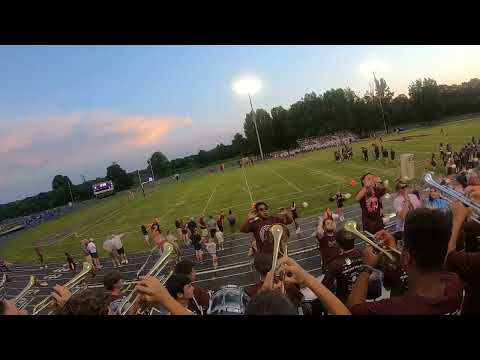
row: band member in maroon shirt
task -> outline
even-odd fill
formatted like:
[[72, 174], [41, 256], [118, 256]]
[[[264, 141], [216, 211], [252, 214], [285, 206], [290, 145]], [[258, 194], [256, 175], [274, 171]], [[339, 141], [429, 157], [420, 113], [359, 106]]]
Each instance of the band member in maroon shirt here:
[[287, 225], [292, 223], [292, 218], [290, 217], [285, 209], [276, 216], [269, 216], [268, 211], [268, 205], [264, 202], [259, 202], [255, 204], [255, 207], [249, 213], [247, 218], [243, 225], [240, 227], [240, 231], [244, 233], [253, 233], [255, 238], [257, 248], [260, 253], [273, 253], [273, 242], [269, 242], [267, 234], [272, 224], [281, 223]]
[[379, 256], [373, 252], [371, 247], [366, 248], [363, 255], [364, 267], [353, 287], [347, 303], [353, 315], [436, 315], [459, 314], [463, 298], [463, 283], [456, 273], [442, 271], [452, 228], [452, 222], [448, 216], [438, 211], [424, 208], [420, 208], [409, 212], [406, 219], [404, 245], [400, 261], [409, 278], [408, 291], [402, 296], [371, 302], [366, 302], [369, 275], [378, 264]]
[[184, 260], [177, 263], [175, 267], [174, 273], [178, 274], [182, 274], [188, 276], [192, 280], [194, 288], [194, 294], [192, 299], [190, 299], [188, 307], [191, 311], [195, 312], [199, 312], [199, 306], [202, 310], [204, 314], [208, 308], [209, 304], [210, 296], [207, 290], [204, 289], [195, 285], [196, 277], [196, 272], [194, 268], [194, 264], [188, 260]]
[[380, 177], [367, 173], [361, 178], [362, 188], [356, 196], [356, 200], [360, 203], [362, 214], [362, 221], [363, 229], [373, 234], [380, 230], [384, 229], [381, 198], [386, 192], [390, 192], [390, 189], [385, 185], [381, 184]]
[[323, 219], [323, 236], [321, 236], [317, 233], [316, 237], [319, 245], [319, 249], [322, 259], [323, 268], [326, 269], [329, 263], [336, 257], [340, 255], [341, 251], [337, 243], [336, 236], [336, 224], [334, 220], [330, 218]]
[[336, 289], [336, 296], [344, 303], [346, 302], [354, 284], [363, 266], [362, 253], [354, 247], [354, 237], [343, 230], [340, 230], [336, 235], [336, 240], [340, 248], [340, 254], [336, 257], [328, 264], [328, 268], [322, 283], [332, 291], [335, 280], [337, 284]]
[[448, 254], [445, 263], [446, 269], [457, 273], [465, 283], [465, 298], [462, 310], [462, 314], [480, 314], [480, 253], [457, 252], [456, 248], [460, 230], [465, 220], [470, 213], [469, 209], [466, 208], [461, 204], [457, 202], [452, 205], [453, 223], [452, 233], [448, 248]]
[[[267, 274], [271, 269], [272, 265], [272, 257], [270, 254], [260, 253], [255, 256], [254, 262], [254, 266], [260, 277], [260, 280], [256, 284], [246, 288], [245, 290], [252, 299], [256, 294], [262, 287], [264, 283], [265, 278]], [[287, 296], [294, 306], [297, 308], [301, 305], [300, 304], [303, 299], [303, 295], [300, 290], [299, 286], [296, 283], [291, 285], [285, 285], [285, 292]]]

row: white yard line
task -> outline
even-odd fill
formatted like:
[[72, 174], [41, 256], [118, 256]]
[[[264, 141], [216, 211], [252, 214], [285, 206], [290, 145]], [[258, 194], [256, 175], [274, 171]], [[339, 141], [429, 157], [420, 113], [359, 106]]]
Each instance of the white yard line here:
[[302, 190], [294, 184], [289, 181], [282, 176], [274, 170], [266, 166], [266, 168], [273, 172], [275, 174], [283, 180], [289, 185], [293, 188], [299, 192], [303, 192], [303, 190]]
[[247, 179], [245, 171], [245, 170], [242, 166], [242, 170], [243, 172], [244, 178], [247, 188], [250, 198], [251, 203], [253, 203], [253, 199], [252, 195]]
[[218, 186], [218, 183], [213, 190], [202, 212], [203, 215], [207, 209], [210, 202]]
[[297, 163], [291, 163], [294, 165], [301, 167], [310, 171], [313, 172], [321, 174], [336, 180], [345, 181], [349, 180], [348, 179], [344, 177], [333, 175], [325, 172], [319, 169], [313, 169], [303, 165], [301, 165]]

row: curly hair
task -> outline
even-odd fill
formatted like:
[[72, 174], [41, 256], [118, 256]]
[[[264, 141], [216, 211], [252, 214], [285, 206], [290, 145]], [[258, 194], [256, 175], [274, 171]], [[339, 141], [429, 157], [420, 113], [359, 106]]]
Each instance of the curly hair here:
[[96, 292], [90, 289], [85, 290], [73, 295], [66, 303], [64, 307], [56, 314], [60, 315], [108, 315], [109, 298], [108, 294]]

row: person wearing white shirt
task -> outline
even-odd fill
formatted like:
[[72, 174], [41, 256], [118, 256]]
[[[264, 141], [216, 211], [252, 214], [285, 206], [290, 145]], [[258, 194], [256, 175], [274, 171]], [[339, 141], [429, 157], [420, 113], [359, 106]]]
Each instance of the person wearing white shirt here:
[[224, 250], [224, 239], [223, 232], [219, 231], [216, 231], [215, 236], [216, 241], [218, 245], [218, 250]]
[[115, 268], [121, 266], [118, 254], [117, 249], [113, 246], [112, 239], [106, 239], [103, 244], [103, 248], [109, 255], [112, 260], [113, 266]]
[[410, 211], [421, 207], [421, 203], [415, 194], [410, 193], [408, 186], [409, 185], [404, 182], [399, 181], [396, 185], [397, 195], [393, 202], [393, 206], [397, 216], [396, 232], [400, 232], [404, 231], [405, 218]]
[[112, 234], [112, 243], [113, 247], [117, 250], [118, 255], [119, 255], [121, 260], [121, 264], [128, 264], [128, 260], [126, 256], [124, 247], [121, 238], [125, 235], [123, 232], [122, 234], [116, 235]]
[[214, 269], [216, 269], [218, 265], [218, 258], [216, 254], [216, 246], [215, 242], [207, 237], [205, 241], [205, 246], [208, 253], [212, 256], [212, 260]]
[[102, 266], [99, 259], [95, 243], [94, 243], [92, 238], [90, 238], [87, 247], [87, 249], [90, 254], [94, 264], [94, 266], [96, 269], [100, 269], [103, 267]]

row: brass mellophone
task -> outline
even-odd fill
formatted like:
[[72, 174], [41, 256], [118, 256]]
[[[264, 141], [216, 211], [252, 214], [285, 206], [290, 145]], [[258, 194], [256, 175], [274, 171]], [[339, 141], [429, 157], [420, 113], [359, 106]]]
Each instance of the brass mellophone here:
[[[86, 280], [87, 276], [93, 271], [93, 267], [89, 262], [84, 262], [82, 271], [76, 275], [71, 279], [63, 286], [70, 290], [73, 295], [83, 288], [80, 287], [74, 290], [72, 290]], [[55, 303], [55, 300], [52, 295], [49, 295], [34, 307], [32, 315], [36, 315], [38, 314]]]
[[[147, 274], [146, 277], [157, 277], [163, 286], [171, 276], [174, 270], [173, 267], [180, 258], [180, 252], [177, 246], [169, 242], [165, 242], [163, 246], [163, 252], [161, 256]], [[134, 309], [137, 308], [135, 314], [139, 313], [142, 314], [151, 314], [154, 307], [148, 304], [141, 304], [142, 297], [140, 293], [134, 288], [125, 298], [120, 305], [119, 310], [120, 315], [133, 315]], [[167, 274], [160, 274], [163, 272], [167, 272]]]
[[30, 275], [29, 281], [23, 290], [14, 298], [14, 302], [16, 306], [19, 310], [23, 309], [26, 306], [27, 302], [25, 302], [22, 304], [20, 304], [21, 300], [25, 298], [25, 297], [29, 292], [33, 286], [37, 283], [37, 279], [34, 275]]
[[473, 210], [473, 213], [470, 217], [470, 219], [480, 224], [479, 215], [480, 217], [480, 205], [475, 202], [471, 199], [464, 195], [456, 191], [445, 185], [442, 185], [433, 179], [432, 173], [429, 172], [424, 175], [424, 179], [425, 183], [438, 190], [442, 194], [442, 198], [451, 204], [454, 201], [458, 201], [462, 203]]
[[276, 275], [277, 262], [279, 255], [283, 256], [287, 256], [287, 243], [289, 236], [289, 229], [283, 224], [275, 224], [270, 227], [269, 232], [269, 237], [273, 237], [273, 241], [274, 247], [272, 257], [272, 264], [271, 271], [274, 271], [275, 277], [278, 281], [283, 281], [283, 274]]

